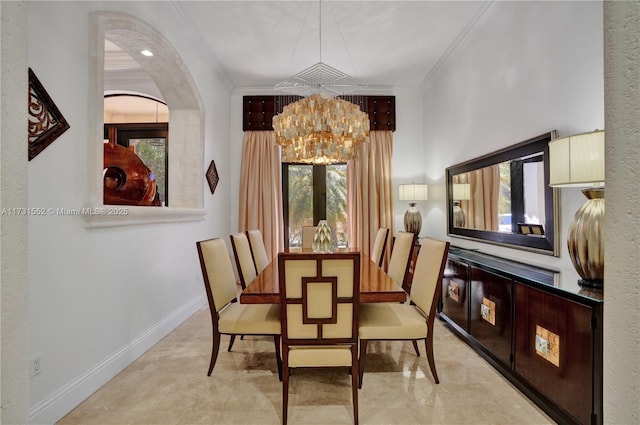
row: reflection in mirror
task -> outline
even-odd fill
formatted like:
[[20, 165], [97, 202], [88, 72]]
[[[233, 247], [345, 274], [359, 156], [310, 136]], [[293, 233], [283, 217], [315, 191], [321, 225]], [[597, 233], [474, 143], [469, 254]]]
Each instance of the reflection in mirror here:
[[544, 166], [542, 153], [537, 153], [526, 157], [518, 158], [480, 169], [453, 176], [453, 205], [454, 227], [464, 227], [480, 230], [487, 230], [512, 233], [519, 233], [519, 224], [539, 224], [544, 228], [545, 223], [544, 180]]
[[449, 203], [449, 234], [527, 249], [557, 255], [554, 221], [556, 210], [553, 200], [555, 192], [548, 185], [548, 165], [545, 161], [548, 155], [548, 142], [555, 137], [555, 132], [550, 132], [495, 153], [448, 168], [447, 176]]

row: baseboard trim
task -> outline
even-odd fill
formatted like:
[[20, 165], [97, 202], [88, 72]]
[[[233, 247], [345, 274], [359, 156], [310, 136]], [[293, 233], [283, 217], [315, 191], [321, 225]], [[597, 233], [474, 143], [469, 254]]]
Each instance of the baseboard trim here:
[[54, 424], [130, 364], [196, 312], [208, 303], [203, 295], [193, 299], [147, 330], [118, 350], [84, 373], [63, 386], [39, 403], [31, 407], [29, 414], [29, 424]]

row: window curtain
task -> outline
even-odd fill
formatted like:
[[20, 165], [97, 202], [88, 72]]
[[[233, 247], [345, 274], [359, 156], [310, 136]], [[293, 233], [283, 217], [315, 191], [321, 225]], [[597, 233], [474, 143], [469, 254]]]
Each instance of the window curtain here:
[[394, 232], [393, 227], [393, 207], [392, 174], [391, 166], [393, 133], [389, 131], [371, 131], [368, 142], [359, 144], [356, 157], [347, 164], [347, 191], [348, 203], [347, 212], [349, 223], [349, 245], [359, 249], [364, 255], [370, 255], [377, 231], [381, 227], [390, 228], [390, 234], [385, 251], [385, 265], [389, 257]]
[[243, 140], [240, 181], [239, 206], [239, 231], [259, 229], [263, 236], [267, 253], [270, 261], [284, 248], [283, 233], [283, 220], [280, 153], [280, 147], [276, 144], [274, 132], [270, 131], [246, 131]]
[[466, 217], [466, 223], [464, 227], [481, 230], [489, 230], [498, 231], [499, 227], [499, 222], [498, 203], [500, 188], [500, 176], [499, 165], [494, 165], [466, 173], [457, 177], [456, 183], [470, 183], [470, 200], [461, 201], [461, 207], [465, 213]]

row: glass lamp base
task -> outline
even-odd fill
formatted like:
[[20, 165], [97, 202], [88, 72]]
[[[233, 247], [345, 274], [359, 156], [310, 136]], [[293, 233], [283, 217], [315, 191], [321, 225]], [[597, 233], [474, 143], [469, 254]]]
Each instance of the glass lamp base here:
[[421, 215], [418, 209], [415, 207], [415, 203], [410, 203], [409, 209], [405, 212], [404, 219], [404, 227], [405, 231], [410, 233], [419, 234], [421, 227]]

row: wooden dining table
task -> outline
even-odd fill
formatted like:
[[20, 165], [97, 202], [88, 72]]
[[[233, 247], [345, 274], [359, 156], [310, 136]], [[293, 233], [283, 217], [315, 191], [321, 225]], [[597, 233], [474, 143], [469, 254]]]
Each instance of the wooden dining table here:
[[[406, 292], [383, 270], [368, 256], [361, 254], [360, 284], [360, 303], [389, 302], [405, 302], [407, 297]], [[275, 257], [260, 274], [250, 283], [246, 287], [240, 295], [240, 302], [247, 304], [279, 304], [280, 300], [278, 276], [278, 261]], [[311, 250], [289, 250], [286, 252], [298, 252], [307, 253]], [[358, 252], [353, 249], [348, 248], [340, 250], [340, 252]]]

